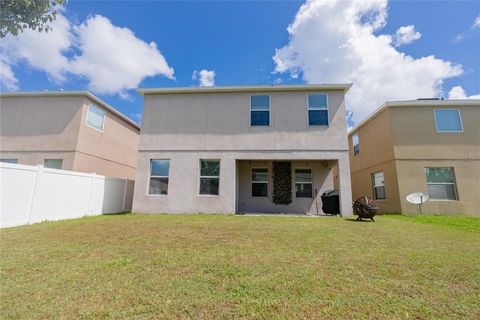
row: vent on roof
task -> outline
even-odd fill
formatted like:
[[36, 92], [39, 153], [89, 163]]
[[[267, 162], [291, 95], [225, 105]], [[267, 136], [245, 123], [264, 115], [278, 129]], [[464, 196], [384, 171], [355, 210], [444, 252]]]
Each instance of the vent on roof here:
[[443, 97], [442, 99], [438, 98], [419, 98], [416, 100], [420, 101], [429, 100], [443, 100]]

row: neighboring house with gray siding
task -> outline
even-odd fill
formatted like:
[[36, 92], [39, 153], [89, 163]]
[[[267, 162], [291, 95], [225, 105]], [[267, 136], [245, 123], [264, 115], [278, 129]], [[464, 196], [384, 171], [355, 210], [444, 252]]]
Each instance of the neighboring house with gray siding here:
[[[320, 196], [324, 191], [335, 188], [340, 190], [340, 202], [342, 215], [352, 215], [350, 175], [344, 96], [351, 84], [323, 84], [319, 85], [299, 85], [220, 87], [161, 88], [137, 90], [144, 96], [144, 110], [140, 138], [133, 211], [147, 213], [309, 213], [322, 212]], [[273, 204], [273, 167], [278, 162], [287, 163], [291, 166], [290, 176], [291, 204]]]
[[30, 165], [43, 165], [47, 167], [84, 172], [94, 172], [101, 175], [134, 179], [135, 175], [140, 127], [133, 121], [89, 92], [83, 91], [60, 91], [56, 92], [22, 92], [0, 93], [0, 161]]

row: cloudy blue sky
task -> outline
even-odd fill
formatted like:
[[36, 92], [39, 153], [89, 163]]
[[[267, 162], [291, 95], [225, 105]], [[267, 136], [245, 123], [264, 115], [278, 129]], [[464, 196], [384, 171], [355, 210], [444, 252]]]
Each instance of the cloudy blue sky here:
[[350, 125], [361, 120], [385, 101], [429, 97], [459, 98], [480, 97], [480, 1], [389, 1], [385, 0], [353, 1], [326, 0], [310, 1], [180, 1], [70, 1], [46, 34], [27, 30], [18, 37], [8, 36], [1, 40], [1, 91], [88, 90], [136, 121], [140, 121], [143, 100], [134, 89], [138, 87], [164, 87], [214, 85], [290, 84], [307, 83], [353, 82], [354, 86], [346, 97]]

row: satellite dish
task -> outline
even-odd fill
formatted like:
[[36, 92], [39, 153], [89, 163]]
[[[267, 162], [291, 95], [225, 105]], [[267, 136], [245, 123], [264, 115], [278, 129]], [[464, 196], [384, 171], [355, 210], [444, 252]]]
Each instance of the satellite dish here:
[[421, 205], [427, 201], [428, 201], [429, 197], [429, 195], [425, 193], [420, 192], [416, 192], [416, 193], [409, 194], [406, 198], [407, 201], [413, 204], [418, 204], [419, 206], [420, 212], [422, 215], [422, 212]]
[[419, 205], [424, 203], [429, 199], [429, 195], [425, 193], [420, 192], [416, 192], [416, 193], [409, 194], [406, 198], [407, 201], [413, 204], [419, 204]]

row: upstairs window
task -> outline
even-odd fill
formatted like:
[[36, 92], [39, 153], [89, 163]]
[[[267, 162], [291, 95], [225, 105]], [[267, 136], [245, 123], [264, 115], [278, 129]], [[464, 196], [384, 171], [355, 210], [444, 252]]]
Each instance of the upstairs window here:
[[455, 182], [454, 168], [448, 167], [432, 167], [428, 168], [425, 168], [427, 184], [428, 193], [431, 199], [436, 200], [457, 200], [457, 195], [456, 191]]
[[44, 167], [47, 168], [58, 169], [62, 169], [63, 160], [61, 159], [45, 159], [44, 162]]
[[385, 186], [384, 181], [384, 173], [382, 172], [377, 172], [372, 174], [372, 179], [374, 198], [377, 200], [387, 199], [386, 198]]
[[328, 98], [327, 94], [308, 94], [307, 97], [308, 121], [309, 126], [320, 125], [329, 125], [328, 102]]
[[354, 156], [358, 155], [360, 151], [359, 140], [358, 133], [356, 133], [352, 136], [353, 154]]
[[252, 197], [267, 197], [268, 195], [268, 169], [266, 168], [252, 168]]
[[150, 165], [150, 175], [149, 194], [154, 195], [168, 195], [169, 171], [169, 166], [170, 160], [151, 160]]
[[311, 169], [296, 169], [295, 172], [296, 198], [312, 198], [313, 196], [312, 179]]
[[104, 122], [105, 116], [105, 112], [101, 109], [93, 105], [89, 105], [88, 107], [87, 118], [87, 125], [99, 131], [103, 132]]
[[219, 195], [220, 166], [220, 160], [205, 160], [201, 159], [200, 162], [200, 186], [199, 195]]
[[437, 132], [463, 132], [463, 127], [460, 112], [458, 109], [438, 109], [434, 111], [436, 127]]
[[270, 126], [270, 95], [251, 95], [250, 100], [251, 126]]

